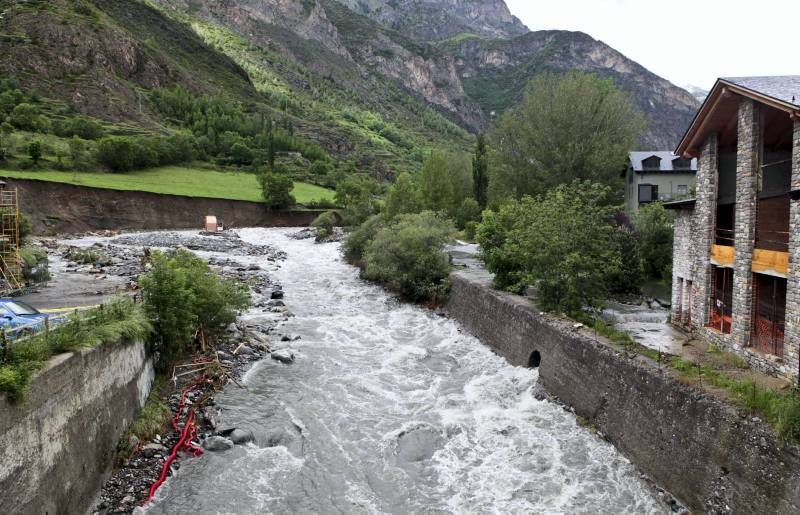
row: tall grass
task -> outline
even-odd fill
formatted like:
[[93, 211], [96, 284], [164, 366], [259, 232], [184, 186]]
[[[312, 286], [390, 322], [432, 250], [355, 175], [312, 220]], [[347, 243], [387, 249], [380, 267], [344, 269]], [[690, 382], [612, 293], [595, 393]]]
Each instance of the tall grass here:
[[66, 321], [50, 330], [17, 342], [10, 342], [5, 349], [0, 350], [0, 393], [5, 393], [9, 400], [16, 402], [23, 398], [34, 372], [42, 368], [51, 357], [60, 353], [77, 351], [107, 343], [115, 343], [148, 338], [151, 331], [151, 325], [142, 307], [127, 298], [115, 298], [108, 303], [85, 313], [72, 315]]

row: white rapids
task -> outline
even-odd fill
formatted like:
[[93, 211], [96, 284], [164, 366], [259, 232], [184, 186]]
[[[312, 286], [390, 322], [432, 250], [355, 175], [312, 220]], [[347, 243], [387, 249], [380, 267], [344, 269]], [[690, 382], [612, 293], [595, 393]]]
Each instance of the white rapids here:
[[250, 428], [257, 436], [257, 443], [183, 462], [182, 468], [160, 490], [147, 512], [151, 513], [669, 513], [635, 468], [615, 448], [577, 423], [575, 416], [557, 404], [534, 399], [535, 371], [511, 366], [455, 323], [417, 306], [401, 304], [379, 287], [361, 281], [356, 270], [342, 261], [337, 244], [316, 245], [312, 240], [292, 240], [287, 229], [242, 229], [243, 240], [274, 245], [288, 253], [287, 261], [275, 264], [248, 258], [269, 270], [284, 287], [286, 305], [295, 315], [280, 331], [302, 337], [290, 343], [297, 359], [291, 366], [267, 360], [257, 365], [245, 378], [247, 389], [230, 386], [217, 397], [223, 425]]

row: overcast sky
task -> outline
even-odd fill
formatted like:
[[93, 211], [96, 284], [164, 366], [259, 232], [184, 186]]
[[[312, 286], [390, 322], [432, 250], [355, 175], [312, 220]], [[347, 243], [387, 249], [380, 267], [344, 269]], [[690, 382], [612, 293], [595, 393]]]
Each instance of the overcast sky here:
[[653, 72], [680, 86], [694, 85], [708, 90], [719, 76], [800, 75], [800, 25], [800, 0], [558, 0], [545, 2], [534, 0], [506, 0], [510, 10], [532, 30], [557, 29], [582, 31], [608, 44]]

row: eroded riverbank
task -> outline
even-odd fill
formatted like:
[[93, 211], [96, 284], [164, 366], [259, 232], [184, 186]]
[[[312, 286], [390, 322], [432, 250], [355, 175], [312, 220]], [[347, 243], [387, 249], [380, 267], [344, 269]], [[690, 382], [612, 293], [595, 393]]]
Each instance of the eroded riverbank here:
[[[273, 245], [288, 253], [285, 262], [260, 263], [285, 289], [287, 307], [295, 314], [280, 329], [302, 338], [295, 343], [296, 363], [286, 367], [265, 359], [244, 377], [246, 389], [228, 387], [217, 398], [221, 424], [245, 428], [255, 433], [255, 443], [188, 461], [158, 493], [149, 513], [280, 512], [528, 512], [659, 513], [671, 511], [631, 464], [609, 444], [577, 422], [575, 416], [558, 405], [533, 397], [537, 372], [509, 365], [453, 322], [421, 308], [399, 303], [380, 288], [359, 280], [355, 269], [343, 263], [336, 244], [316, 245], [311, 241], [289, 239], [287, 230], [241, 230], [244, 241]], [[247, 261], [259, 265], [259, 257], [247, 257]]]

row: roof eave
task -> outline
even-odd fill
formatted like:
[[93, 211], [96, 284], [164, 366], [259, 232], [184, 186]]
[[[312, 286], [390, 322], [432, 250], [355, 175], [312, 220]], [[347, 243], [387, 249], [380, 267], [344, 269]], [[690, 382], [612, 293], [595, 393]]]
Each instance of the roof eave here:
[[703, 126], [708, 116], [715, 108], [719, 100], [724, 97], [726, 93], [731, 92], [744, 96], [788, 113], [794, 119], [800, 119], [800, 107], [795, 105], [741, 86], [721, 78], [716, 82], [699, 109], [682, 139], [676, 149], [675, 154], [687, 158], [698, 157], [690, 151], [698, 146], [698, 138], [702, 133]]

